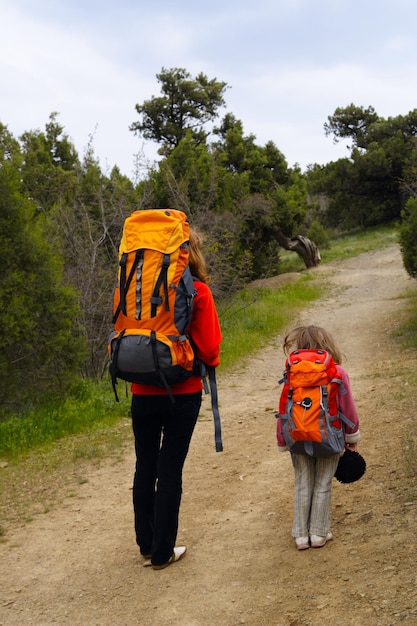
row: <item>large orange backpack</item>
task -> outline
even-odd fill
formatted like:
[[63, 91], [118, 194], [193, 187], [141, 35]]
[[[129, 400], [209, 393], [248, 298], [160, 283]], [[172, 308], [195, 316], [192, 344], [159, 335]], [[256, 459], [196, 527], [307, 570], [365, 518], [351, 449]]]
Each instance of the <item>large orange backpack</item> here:
[[343, 424], [354, 425], [339, 411], [337, 396], [340, 389], [345, 394], [341, 375], [338, 371], [333, 358], [326, 350], [295, 350], [288, 355], [283, 379], [279, 382], [285, 384], [281, 393], [277, 417], [281, 418], [282, 430], [288, 448], [292, 453], [321, 457], [326, 457], [342, 453], [345, 446]]
[[195, 357], [187, 332], [191, 318], [195, 288], [188, 262], [189, 225], [185, 213], [172, 209], [135, 210], [125, 221], [119, 251], [118, 282], [114, 292], [114, 331], [109, 338], [110, 371], [114, 385], [117, 378], [127, 381], [162, 386], [169, 390], [170, 385], [184, 381], [195, 372]]
[[109, 338], [110, 372], [116, 399], [118, 400], [116, 388], [118, 378], [125, 381], [165, 387], [173, 403], [175, 401], [170, 385], [183, 382], [193, 374], [201, 375], [206, 393], [211, 392], [211, 402], [214, 419], [216, 451], [222, 451], [221, 423], [219, 414], [215, 368], [207, 366], [199, 360], [188, 335], [196, 289], [189, 265], [189, 238], [190, 230], [186, 215], [180, 210], [170, 209], [144, 209], [133, 212], [125, 221], [119, 249], [119, 265], [117, 286], [114, 291], [113, 316], [114, 329]]

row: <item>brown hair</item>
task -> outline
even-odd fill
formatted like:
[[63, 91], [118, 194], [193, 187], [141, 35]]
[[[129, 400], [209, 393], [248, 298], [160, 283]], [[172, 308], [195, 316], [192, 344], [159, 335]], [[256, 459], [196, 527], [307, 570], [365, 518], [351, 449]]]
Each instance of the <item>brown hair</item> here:
[[337, 364], [341, 364], [342, 360], [342, 354], [336, 345], [333, 338], [329, 332], [318, 326], [311, 325], [307, 326], [300, 326], [290, 331], [285, 338], [283, 346], [285, 355], [293, 350], [300, 349], [322, 349], [327, 351], [332, 355], [334, 360]]
[[193, 276], [202, 282], [208, 283], [210, 280], [210, 276], [208, 272], [205, 260], [202, 253], [203, 237], [199, 230], [194, 227], [190, 227], [189, 250], [189, 265]]

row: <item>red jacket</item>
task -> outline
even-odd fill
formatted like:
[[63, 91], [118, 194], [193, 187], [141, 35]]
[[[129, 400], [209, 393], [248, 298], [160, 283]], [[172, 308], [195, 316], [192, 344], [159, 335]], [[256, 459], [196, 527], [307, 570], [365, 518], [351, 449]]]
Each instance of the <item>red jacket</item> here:
[[[194, 284], [197, 292], [194, 301], [192, 319], [189, 328], [188, 333], [197, 349], [199, 359], [208, 366], [218, 366], [220, 362], [220, 344], [222, 339], [219, 321], [215, 305], [211, 291], [207, 284], [196, 280]], [[194, 393], [202, 390], [202, 382], [200, 376], [192, 376], [184, 382], [170, 386], [173, 394], [183, 394]], [[167, 390], [162, 387], [133, 383], [131, 389], [133, 394], [144, 395], [167, 395]]]

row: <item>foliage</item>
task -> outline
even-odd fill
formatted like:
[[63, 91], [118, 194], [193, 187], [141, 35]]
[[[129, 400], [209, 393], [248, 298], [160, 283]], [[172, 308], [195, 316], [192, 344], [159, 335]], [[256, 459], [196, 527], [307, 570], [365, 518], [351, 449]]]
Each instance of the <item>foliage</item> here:
[[162, 95], [158, 97], [153, 97], [142, 104], [136, 104], [136, 111], [141, 117], [141, 121], [132, 122], [130, 128], [133, 132], [141, 134], [145, 139], [150, 139], [162, 144], [160, 154], [168, 155], [180, 142], [189, 131], [197, 144], [205, 141], [208, 132], [204, 130], [204, 125], [214, 119], [218, 109], [225, 104], [223, 96], [227, 84], [214, 79], [209, 80], [205, 74], [200, 73], [193, 79], [185, 69], [175, 68], [168, 70], [164, 68], [156, 77], [161, 86]]
[[5, 128], [0, 126], [0, 250], [3, 271], [0, 276], [0, 329], [3, 340], [0, 358], [0, 375], [3, 382], [0, 394], [0, 407], [18, 411], [25, 403], [34, 401], [40, 394], [54, 390], [62, 392], [71, 385], [78, 373], [83, 356], [84, 347], [77, 321], [78, 306], [76, 294], [71, 288], [62, 284], [62, 258], [51, 245], [42, 223], [36, 216], [36, 205], [22, 193], [20, 172], [21, 156], [17, 145]]
[[409, 275], [415, 279], [417, 276], [417, 239], [416, 235], [417, 231], [417, 198], [410, 198], [407, 203], [402, 213], [402, 218], [403, 220], [400, 229], [400, 243], [404, 266]]
[[275, 218], [275, 227], [287, 237], [291, 237], [296, 234], [304, 234], [309, 218], [311, 207], [311, 202], [309, 201], [307, 185], [305, 177], [297, 170], [288, 171], [288, 181], [286, 185], [280, 185], [271, 190], [270, 196], [276, 207]]
[[404, 202], [404, 187], [403, 182], [405, 174], [416, 161], [417, 110], [411, 111], [408, 115], [385, 119], [378, 116], [373, 108], [363, 109], [352, 104], [344, 109], [338, 108], [325, 125], [326, 135], [334, 133], [334, 140], [351, 138], [352, 142], [350, 159], [344, 159], [320, 168], [311, 169], [308, 177], [310, 194], [315, 195], [326, 195], [327, 202], [325, 217], [327, 225], [343, 228], [366, 227], [391, 221], [400, 218]]
[[216, 161], [230, 173], [236, 175], [246, 173], [249, 186], [249, 193], [261, 193], [268, 195], [276, 186], [285, 184], [288, 180], [288, 166], [284, 156], [271, 140], [263, 147], [256, 145], [254, 135], [245, 136], [242, 122], [238, 120], [231, 114], [227, 114], [219, 128], [215, 128], [213, 132], [219, 137], [218, 141], [213, 143], [213, 148]]
[[317, 246], [322, 249], [330, 247], [330, 238], [327, 232], [324, 227], [320, 223], [317, 217], [312, 223], [310, 227], [307, 232], [307, 237], [312, 241], [314, 241]]
[[250, 252], [252, 263], [252, 277], [257, 278], [271, 276], [279, 273], [279, 248], [276, 236], [277, 232], [276, 223], [276, 207], [273, 202], [262, 194], [257, 193], [249, 196], [243, 201], [239, 213], [239, 222], [241, 226], [240, 240], [243, 250]]
[[201, 212], [197, 214], [194, 222], [204, 234], [204, 247], [203, 252], [210, 270], [212, 291], [216, 299], [220, 300], [235, 293], [251, 280], [252, 272], [252, 258], [250, 252], [242, 247], [239, 243], [240, 241], [242, 224], [238, 216], [227, 212], [222, 214]]
[[351, 138], [354, 147], [366, 149], [368, 144], [369, 128], [374, 124], [378, 122], [379, 118], [375, 111], [371, 106], [366, 109], [356, 106], [353, 103], [344, 108], [337, 107], [333, 115], [328, 117], [328, 121], [324, 124], [324, 128], [326, 136], [333, 135], [335, 143], [342, 139]]
[[148, 181], [144, 182], [141, 186], [147, 186], [148, 206], [172, 206], [183, 211], [191, 217], [198, 211], [230, 210], [233, 206], [233, 197], [238, 199], [246, 194], [247, 190], [244, 185], [240, 185], [240, 193], [238, 187], [224, 169], [220, 168], [205, 144], [196, 144], [191, 134], [187, 133], [185, 137], [166, 159], [160, 162], [158, 170], [153, 171]]
[[24, 157], [21, 170], [22, 176], [22, 191], [37, 202], [37, 210], [41, 212], [49, 209], [57, 203], [63, 204], [71, 199], [74, 183], [74, 170], [78, 165], [78, 156], [67, 135], [63, 134], [63, 127], [57, 123], [57, 113], [52, 113], [46, 126], [45, 132], [33, 131], [23, 133], [20, 139]]
[[83, 333], [88, 352], [82, 371], [82, 375], [99, 378], [103, 376], [107, 363], [107, 338], [111, 329], [112, 303], [112, 296], [117, 273], [118, 248], [124, 219], [135, 206], [135, 193], [131, 182], [114, 167], [109, 177], [103, 176], [95, 160], [87, 157], [77, 175], [77, 182], [71, 204], [54, 207], [49, 216], [49, 221], [61, 243], [65, 267], [65, 276], [67, 283], [75, 287], [79, 295], [80, 309], [78, 320]]

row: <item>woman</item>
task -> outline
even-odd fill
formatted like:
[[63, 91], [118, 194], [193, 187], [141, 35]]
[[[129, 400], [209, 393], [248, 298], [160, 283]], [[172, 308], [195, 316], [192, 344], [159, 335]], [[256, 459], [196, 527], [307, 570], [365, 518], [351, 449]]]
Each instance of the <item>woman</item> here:
[[[133, 488], [133, 500], [136, 538], [141, 554], [145, 557], [144, 565], [149, 565], [156, 569], [162, 569], [182, 558], [186, 552], [186, 546], [175, 547], [182, 490], [182, 471], [200, 409], [202, 397], [202, 383], [200, 375], [193, 375], [185, 381], [170, 387], [176, 403], [171, 401], [165, 388], [132, 383], [132, 421], [135, 440], [136, 464]], [[199, 358], [206, 365], [215, 367], [219, 365], [221, 333], [218, 317], [211, 291], [207, 284], [209, 277], [201, 250], [202, 238], [196, 230], [190, 228], [189, 263], [196, 291], [191, 322], [188, 331]]]

